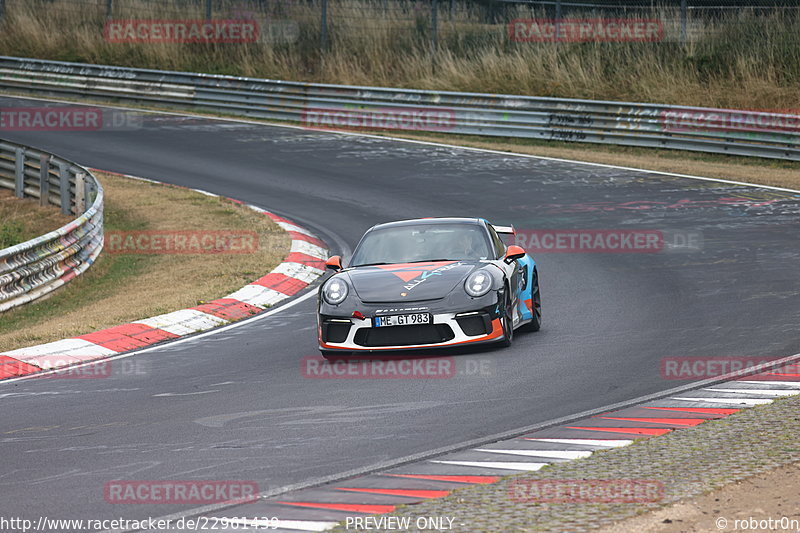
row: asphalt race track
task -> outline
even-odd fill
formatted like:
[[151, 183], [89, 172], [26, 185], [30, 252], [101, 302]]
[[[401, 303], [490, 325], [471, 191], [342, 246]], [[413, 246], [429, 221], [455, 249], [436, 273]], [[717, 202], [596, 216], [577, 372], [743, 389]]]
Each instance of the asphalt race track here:
[[[662, 378], [659, 362], [668, 357], [782, 357], [800, 352], [800, 275], [800, 194], [627, 170], [316, 131], [147, 113], [139, 128], [118, 131], [48, 132], [2, 131], [3, 137], [49, 150], [84, 165], [199, 188], [253, 203], [300, 222], [326, 240], [336, 252], [347, 252], [370, 225], [383, 221], [426, 216], [479, 216], [523, 230], [540, 229], [662, 230], [668, 246], [656, 253], [537, 253], [543, 297], [544, 325], [539, 333], [517, 335], [512, 348], [463, 351], [455, 355], [460, 373], [448, 379], [310, 379], [301, 372], [301, 359], [317, 355], [313, 297], [272, 315], [220, 333], [157, 348], [124, 360], [136, 370], [98, 379], [39, 379], [2, 384], [0, 516], [79, 518], [141, 518], [181, 512], [192, 505], [112, 505], [103, 499], [103, 485], [111, 479], [166, 480], [254, 480], [266, 491], [557, 418], [674, 387], [682, 382]], [[42, 106], [41, 102], [1, 98], [1, 107]], [[688, 235], [693, 246], [681, 246]]]

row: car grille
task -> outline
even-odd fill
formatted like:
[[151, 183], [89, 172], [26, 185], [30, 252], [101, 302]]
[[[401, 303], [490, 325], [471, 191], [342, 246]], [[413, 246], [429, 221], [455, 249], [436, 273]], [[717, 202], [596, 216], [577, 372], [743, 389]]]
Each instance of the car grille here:
[[424, 325], [416, 325], [370, 328], [362, 328], [357, 331], [354, 340], [356, 344], [366, 347], [404, 346], [442, 343], [453, 339], [455, 335], [448, 324], [426, 324]]

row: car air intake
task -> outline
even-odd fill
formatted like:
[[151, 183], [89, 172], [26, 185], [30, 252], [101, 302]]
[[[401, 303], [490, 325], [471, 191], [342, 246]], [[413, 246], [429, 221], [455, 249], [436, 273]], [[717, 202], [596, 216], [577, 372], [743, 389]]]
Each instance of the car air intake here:
[[455, 335], [450, 327], [446, 324], [427, 324], [423, 325], [416, 325], [370, 328], [360, 328], [356, 333], [354, 340], [356, 344], [366, 347], [405, 346], [442, 343], [453, 339]]
[[341, 343], [346, 341], [351, 325], [349, 321], [345, 322], [329, 321], [323, 321], [322, 326], [322, 338], [323, 342]]
[[455, 319], [466, 336], [473, 336], [484, 335], [491, 332], [491, 320], [488, 313], [482, 312], [484, 313], [471, 313], [467, 316], [460, 316], [456, 315]]

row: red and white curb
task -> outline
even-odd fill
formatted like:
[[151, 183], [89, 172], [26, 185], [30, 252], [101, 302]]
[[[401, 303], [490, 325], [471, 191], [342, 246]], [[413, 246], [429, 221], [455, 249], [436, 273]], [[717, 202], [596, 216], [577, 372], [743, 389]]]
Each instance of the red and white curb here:
[[[227, 296], [187, 309], [175, 311], [75, 337], [0, 353], [0, 380], [27, 375], [103, 358], [152, 345], [156, 343], [204, 331], [252, 316], [296, 294], [325, 273], [325, 261], [329, 255], [326, 244], [309, 231], [290, 221], [253, 205], [228, 199], [269, 217], [289, 234], [292, 240], [290, 252], [278, 266], [269, 273]], [[144, 178], [119, 174], [125, 177], [180, 188]], [[209, 196], [218, 195], [197, 189], [190, 189]]]
[[[242, 527], [271, 528], [278, 531], [322, 531], [331, 529], [347, 519], [393, 512], [397, 507], [449, 495], [452, 491], [468, 485], [495, 483], [505, 476], [538, 470], [550, 464], [588, 457], [596, 451], [626, 446], [636, 441], [699, 425], [711, 420], [721, 419], [741, 410], [772, 402], [777, 398], [800, 394], [800, 372], [778, 369], [751, 375], [739, 375], [737, 379], [649, 401], [511, 438], [362, 476], [262, 499], [255, 503], [204, 514]], [[247, 516], [271, 517], [264, 520], [240, 518]]]

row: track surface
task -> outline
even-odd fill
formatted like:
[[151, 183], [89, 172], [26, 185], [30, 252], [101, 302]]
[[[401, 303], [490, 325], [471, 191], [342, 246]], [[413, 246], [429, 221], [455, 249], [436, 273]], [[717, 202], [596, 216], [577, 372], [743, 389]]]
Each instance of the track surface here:
[[[0, 516], [71, 518], [142, 518], [178, 512], [193, 506], [111, 505], [103, 500], [103, 484], [112, 479], [169, 480], [254, 480], [267, 490], [547, 420], [666, 389], [680, 383], [661, 378], [658, 362], [665, 357], [716, 356], [778, 357], [800, 352], [797, 325], [800, 321], [800, 198], [797, 194], [618, 169], [288, 128], [148, 114], [140, 130], [87, 132], [3, 132], [2, 137], [47, 149], [86, 165], [199, 188], [245, 200], [301, 222], [337, 247], [354, 246], [363, 231], [376, 222], [422, 216], [479, 216], [522, 228], [656, 229], [703, 234], [702, 250], [648, 254], [538, 254], [545, 318], [542, 332], [518, 335], [513, 348], [475, 351], [457, 356], [463, 370], [467, 358], [483, 362], [484, 372], [432, 380], [351, 380], [307, 379], [301, 374], [301, 358], [316, 355], [314, 302], [311, 298], [268, 318], [214, 335], [155, 350], [126, 360], [140, 371], [98, 379], [33, 380], [1, 385], [3, 470], [0, 474]], [[41, 106], [40, 102], [1, 98], [2, 107]]]

